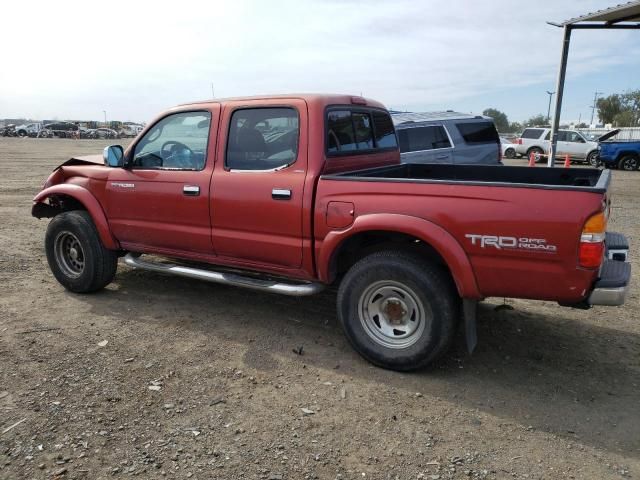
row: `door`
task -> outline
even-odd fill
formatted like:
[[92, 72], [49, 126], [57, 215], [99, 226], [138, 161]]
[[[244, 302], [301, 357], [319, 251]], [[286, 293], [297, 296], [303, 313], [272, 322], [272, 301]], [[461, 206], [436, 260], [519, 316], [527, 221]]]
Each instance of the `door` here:
[[556, 152], [555, 154], [556, 158], [563, 159], [565, 155], [570, 154], [569, 143], [567, 140], [567, 133], [569, 132], [563, 130], [559, 130], [557, 135]]
[[586, 151], [587, 147], [585, 139], [577, 132], [573, 131], [566, 131], [566, 150], [570, 157], [576, 159], [583, 160], [588, 152]]
[[106, 185], [108, 218], [113, 234], [125, 247], [134, 251], [157, 250], [168, 253], [178, 252], [213, 254], [209, 206], [209, 186], [213, 168], [215, 149], [215, 134], [219, 110], [219, 106], [210, 110], [178, 112], [162, 117], [128, 152], [129, 167], [112, 169]]
[[444, 126], [440, 125], [421, 125], [419, 126], [409, 126], [397, 129], [398, 140], [400, 145], [401, 157], [403, 163], [453, 163], [453, 144]]
[[246, 264], [267, 265], [278, 268], [291, 269], [300, 267], [302, 262], [302, 223], [303, 189], [307, 166], [307, 109], [304, 100], [277, 100], [260, 102], [260, 106], [238, 102], [226, 104], [222, 116], [215, 171], [211, 185], [212, 211], [212, 230], [213, 244], [217, 254]]

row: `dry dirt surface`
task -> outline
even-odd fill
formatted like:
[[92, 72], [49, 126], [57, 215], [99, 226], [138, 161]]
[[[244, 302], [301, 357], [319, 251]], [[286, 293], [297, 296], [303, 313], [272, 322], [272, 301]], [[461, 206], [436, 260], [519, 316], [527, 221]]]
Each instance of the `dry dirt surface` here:
[[45, 259], [43, 240], [47, 221], [30, 217], [31, 200], [52, 168], [75, 154], [100, 153], [105, 141], [0, 138], [0, 479], [188, 478], [193, 479], [397, 479], [500, 478], [558, 479], [640, 478], [640, 262], [640, 220], [640, 172], [613, 172], [614, 209], [610, 228], [626, 233], [631, 242], [636, 281], [624, 307], [577, 311], [542, 302], [506, 300], [513, 309], [497, 308], [504, 299], [493, 299], [480, 306], [479, 347], [472, 356], [467, 355], [460, 335], [452, 351], [432, 368], [408, 375], [374, 368], [353, 352], [336, 324], [334, 290], [313, 298], [288, 298], [133, 270], [121, 264], [115, 282], [99, 294], [77, 295], [66, 292], [52, 277]]

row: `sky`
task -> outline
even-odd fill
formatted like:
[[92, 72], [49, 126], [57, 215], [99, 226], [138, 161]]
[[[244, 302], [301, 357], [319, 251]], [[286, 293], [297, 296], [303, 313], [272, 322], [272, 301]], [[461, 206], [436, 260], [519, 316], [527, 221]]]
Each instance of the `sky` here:
[[[522, 1], [432, 0], [358, 1], [354, 0], [204, 1], [123, 1], [95, 2], [66, 0], [62, 9], [57, 1], [4, 2], [0, 16], [0, 118], [103, 120], [105, 110], [108, 119], [148, 121], [164, 109], [180, 103], [218, 97], [297, 92], [357, 93], [381, 101], [390, 109], [417, 111], [451, 110], [478, 113], [491, 106], [505, 112], [511, 121], [521, 121], [539, 113], [547, 114], [548, 98], [546, 91], [555, 89], [563, 30], [546, 24], [546, 20], [557, 22], [617, 4], [622, 0], [554, 0]], [[610, 94], [640, 88], [640, 31], [574, 31], [572, 39], [562, 116], [563, 121], [590, 120], [594, 91]]]

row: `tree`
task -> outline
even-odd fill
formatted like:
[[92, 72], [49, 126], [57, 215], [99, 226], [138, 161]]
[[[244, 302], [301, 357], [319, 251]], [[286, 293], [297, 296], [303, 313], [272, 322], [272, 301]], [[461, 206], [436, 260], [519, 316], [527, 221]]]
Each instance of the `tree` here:
[[524, 124], [525, 127], [542, 126], [544, 126], [548, 124], [547, 118], [546, 116], [542, 114], [538, 114], [528, 119]]
[[509, 132], [510, 125], [506, 114], [496, 109], [492, 108], [487, 108], [482, 112], [484, 116], [491, 117], [494, 121], [495, 125], [498, 132]]
[[582, 122], [580, 123], [579, 123], [574, 127], [577, 129], [585, 129], [589, 127], [586, 123]]
[[598, 117], [603, 124], [614, 123], [614, 118], [623, 111], [623, 107], [620, 95], [615, 94], [599, 99], [596, 104], [597, 108]]
[[512, 122], [511, 124], [510, 122], [509, 129], [506, 131], [510, 133], [522, 132], [523, 128], [523, 126], [521, 123], [517, 122]]

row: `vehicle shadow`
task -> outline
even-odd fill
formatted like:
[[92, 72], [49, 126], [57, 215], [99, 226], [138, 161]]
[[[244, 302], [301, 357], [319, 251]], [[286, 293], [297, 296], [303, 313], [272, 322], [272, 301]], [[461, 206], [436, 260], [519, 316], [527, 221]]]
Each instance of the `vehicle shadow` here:
[[[532, 312], [525, 309], [497, 310], [493, 304], [480, 304], [478, 326], [479, 346], [472, 356], [467, 355], [461, 333], [450, 353], [431, 368], [416, 373], [404, 374], [375, 368], [359, 357], [351, 348], [337, 325], [335, 310], [335, 291], [327, 291], [314, 297], [293, 298], [122, 268], [113, 285], [99, 294], [81, 297], [95, 314], [113, 317], [134, 329], [142, 323], [152, 325], [159, 335], [170, 335], [177, 329], [235, 342], [246, 349], [243, 359], [246, 366], [260, 370], [277, 370], [284, 363], [294, 361], [364, 379], [411, 392], [419, 392], [516, 422], [526, 428], [545, 431], [591, 446], [640, 458], [640, 336], [567, 318], [560, 307]], [[297, 355], [291, 350], [303, 347], [304, 355]]]

